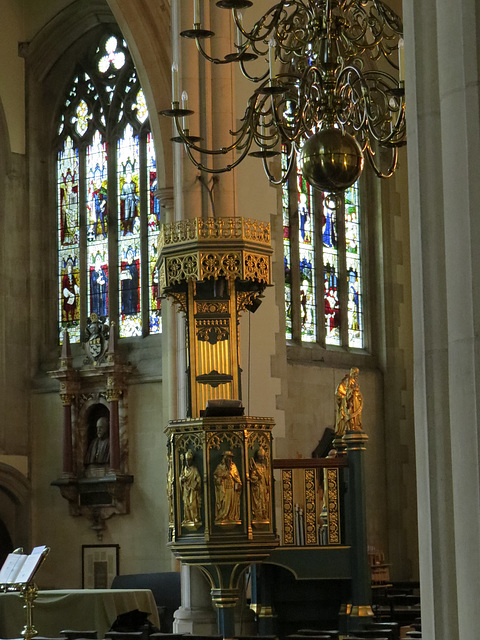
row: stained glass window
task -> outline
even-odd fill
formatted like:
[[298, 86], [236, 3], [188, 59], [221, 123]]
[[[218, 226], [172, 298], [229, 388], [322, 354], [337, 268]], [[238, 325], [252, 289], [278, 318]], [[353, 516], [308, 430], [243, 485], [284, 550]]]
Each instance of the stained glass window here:
[[[319, 342], [327, 347], [336, 346], [362, 349], [365, 345], [363, 315], [363, 295], [361, 257], [361, 215], [358, 184], [345, 191], [344, 197], [334, 199], [310, 187], [298, 170], [293, 184], [292, 179], [283, 186], [282, 198], [285, 283], [286, 339], [304, 342]], [[285, 153], [282, 160], [286, 164]]]
[[[291, 256], [291, 231], [290, 210], [289, 183], [284, 183], [282, 189], [283, 237], [284, 260], [285, 282], [285, 306], [286, 328], [286, 339], [292, 339], [292, 289]], [[282, 153], [282, 170], [286, 171], [287, 163], [286, 153]]]
[[155, 269], [156, 255], [156, 239], [160, 227], [159, 203], [155, 196], [157, 188], [157, 165], [145, 97], [125, 42], [120, 35], [110, 34], [102, 39], [88, 60], [79, 65], [69, 87], [59, 116], [57, 170], [58, 270], [59, 296], [59, 337], [67, 328], [71, 342], [79, 342], [88, 318], [95, 314], [105, 321], [114, 321], [122, 338], [161, 332], [160, 303]]

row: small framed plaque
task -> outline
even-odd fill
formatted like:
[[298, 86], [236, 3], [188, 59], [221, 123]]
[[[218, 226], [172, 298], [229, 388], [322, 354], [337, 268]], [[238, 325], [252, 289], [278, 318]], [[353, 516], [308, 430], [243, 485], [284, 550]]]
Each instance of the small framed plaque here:
[[82, 588], [87, 589], [105, 589], [110, 587], [114, 577], [118, 575], [119, 567], [119, 545], [114, 544], [110, 545], [82, 545]]

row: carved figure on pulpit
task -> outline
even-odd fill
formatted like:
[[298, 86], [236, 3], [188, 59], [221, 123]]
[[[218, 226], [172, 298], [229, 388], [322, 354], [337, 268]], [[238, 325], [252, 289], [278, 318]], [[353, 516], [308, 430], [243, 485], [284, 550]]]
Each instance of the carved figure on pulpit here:
[[270, 476], [264, 448], [260, 447], [250, 460], [249, 467], [249, 471], [251, 490], [251, 499], [252, 523], [268, 523], [270, 519]]
[[85, 458], [85, 464], [88, 465], [92, 464], [99, 465], [109, 464], [110, 458], [109, 424], [108, 417], [103, 416], [98, 419], [96, 425], [96, 437], [91, 442], [88, 447]]
[[182, 526], [188, 529], [195, 530], [202, 526], [201, 513], [201, 497], [202, 483], [201, 476], [194, 462], [194, 455], [193, 451], [189, 449], [185, 455], [185, 459], [180, 479], [182, 491], [184, 514]]
[[214, 472], [215, 498], [215, 524], [241, 524], [240, 515], [240, 502], [242, 487], [242, 482], [237, 468], [233, 460], [233, 455], [231, 451], [226, 451], [222, 456], [222, 460], [218, 465]]
[[359, 373], [359, 369], [355, 367], [351, 367], [345, 396], [346, 408], [346, 415], [347, 419], [346, 424], [346, 430], [351, 431], [362, 431], [362, 425], [361, 416], [363, 405], [363, 399], [357, 378]]

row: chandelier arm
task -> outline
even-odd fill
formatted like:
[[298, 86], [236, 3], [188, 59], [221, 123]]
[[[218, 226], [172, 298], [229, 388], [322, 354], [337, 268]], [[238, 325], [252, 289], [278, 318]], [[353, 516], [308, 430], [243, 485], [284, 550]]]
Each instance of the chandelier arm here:
[[185, 144], [185, 150], [192, 163], [198, 168], [208, 173], [215, 174], [225, 173], [234, 169], [237, 165], [241, 163], [248, 153], [251, 143], [250, 143], [233, 163], [217, 169], [211, 168], [196, 159], [192, 152], [192, 149], [201, 153], [206, 153], [212, 155], [220, 153], [227, 153], [227, 150], [224, 151], [220, 150], [213, 150], [199, 149], [193, 145]]
[[381, 0], [372, 0], [378, 11], [383, 17], [386, 23], [391, 30], [401, 37], [403, 37], [403, 25], [399, 16], [387, 5]]
[[216, 169], [214, 170], [205, 168], [205, 170], [211, 173], [219, 173], [230, 170], [239, 164], [247, 155], [255, 138], [254, 121], [254, 117], [257, 112], [257, 106], [258, 97], [255, 93], [250, 97], [243, 120], [243, 125], [236, 131], [230, 131], [231, 135], [236, 137], [233, 143], [228, 146], [217, 149], [208, 149], [201, 147], [195, 143], [191, 136], [184, 131], [180, 123], [180, 117], [174, 114], [175, 126], [178, 134], [185, 147], [187, 153], [194, 164], [198, 167], [203, 166], [193, 156], [192, 151], [203, 154], [214, 156], [224, 155], [235, 150], [241, 150], [241, 153], [235, 162], [222, 169]]
[[267, 158], [263, 158], [263, 167], [266, 175], [270, 183], [276, 186], [282, 185], [286, 183], [291, 172], [295, 157], [295, 146], [293, 143], [290, 145], [290, 149], [288, 153], [287, 166], [285, 172], [282, 166], [282, 172], [280, 178], [275, 178], [273, 174], [268, 166], [267, 162]]
[[398, 147], [390, 147], [389, 150], [391, 150], [392, 154], [390, 165], [387, 171], [382, 171], [375, 161], [375, 153], [368, 144], [366, 147], [366, 154], [370, 164], [374, 171], [377, 177], [387, 179], [391, 177], [394, 173], [396, 169], [398, 158]]
[[247, 71], [245, 66], [245, 62], [243, 60], [239, 60], [240, 66], [241, 71], [243, 76], [253, 83], [257, 83], [262, 82], [268, 78], [269, 74], [268, 68], [267, 71], [262, 75], [264, 76], [251, 76]]
[[285, 17], [278, 24], [276, 29], [275, 40], [277, 47], [277, 57], [285, 64], [291, 61], [293, 55], [300, 59], [316, 35], [316, 25], [318, 21], [316, 18], [315, 7], [309, 2], [308, 7], [302, 2], [296, 1], [290, 4], [295, 4], [295, 10], [289, 15], [285, 10]]
[[369, 119], [367, 119], [367, 125], [369, 131], [375, 140], [384, 146], [401, 146], [404, 141], [406, 134], [405, 121], [402, 107], [402, 115], [400, 115], [396, 123], [392, 123], [391, 132], [387, 135], [379, 135]]
[[343, 68], [338, 76], [335, 88], [335, 93], [339, 98], [337, 105], [337, 113], [338, 121], [344, 126], [350, 125], [354, 130], [358, 131], [364, 127], [367, 121], [367, 100], [369, 97], [368, 85], [365, 81], [364, 77], [358, 69], [352, 66], [348, 66]]
[[[272, 31], [276, 28], [286, 3], [288, 5], [292, 4], [291, 0], [281, 0], [278, 4], [272, 6], [257, 20], [250, 31], [244, 30], [240, 20], [236, 14], [237, 10], [233, 9], [235, 26], [236, 25], [239, 29], [244, 37], [246, 37], [254, 47], [255, 43], [264, 41], [269, 38]], [[271, 21], [266, 25], [266, 21], [271, 14]], [[296, 5], [299, 0], [294, 0]]]
[[[194, 142], [192, 138], [180, 125], [178, 116], [174, 116], [176, 129], [180, 140], [177, 142], [183, 142], [186, 148], [192, 149], [197, 152], [212, 155], [224, 155], [236, 149], [240, 144], [244, 136], [243, 134], [233, 143], [227, 147], [223, 147], [219, 149], [207, 149], [199, 146]], [[243, 146], [239, 147], [243, 149]]]
[[[373, 99], [367, 103], [367, 125], [369, 130], [376, 140], [385, 145], [395, 140], [399, 144], [405, 139], [406, 134], [404, 100], [403, 91], [394, 77], [382, 71], [368, 71], [364, 76], [367, 83], [372, 80], [376, 82], [376, 91], [382, 94], [386, 105], [385, 114], [382, 120], [379, 121], [380, 127], [376, 126], [375, 117], [370, 114], [372, 110], [371, 105], [375, 102]], [[382, 133], [380, 125], [390, 123], [390, 130], [388, 134]]]
[[366, 51], [370, 51], [369, 56], [372, 60], [378, 60], [382, 55], [393, 68], [399, 67], [390, 57], [398, 50], [398, 43], [403, 34], [403, 28], [400, 18], [380, 0], [372, 0], [368, 2], [361, 0], [354, 0], [343, 8], [346, 26], [340, 33], [342, 42], [345, 49], [346, 57], [351, 57], [355, 55], [363, 55]]
[[208, 54], [202, 46], [200, 42], [200, 39], [196, 37], [195, 40], [197, 49], [202, 56], [204, 58], [208, 61], [215, 64], [228, 64], [233, 61], [231, 60], [222, 59], [218, 58], [209, 56]]
[[363, 130], [364, 137], [366, 129], [373, 139], [385, 146], [389, 144], [400, 144], [404, 141], [406, 133], [404, 108], [403, 91], [396, 79], [388, 73], [381, 71], [368, 71], [362, 75], [356, 68], [349, 66], [342, 70], [337, 80], [337, 93], [343, 99], [339, 106], [348, 105], [338, 112], [338, 120], [344, 125], [358, 132]]
[[[269, 96], [263, 96], [258, 103], [258, 107], [252, 115], [250, 126], [253, 132], [253, 139], [262, 150], [265, 151], [271, 150], [278, 144], [280, 137], [277, 130], [274, 134], [268, 133], [274, 123], [272, 106], [267, 107], [266, 104]], [[258, 127], [260, 124], [260, 132], [258, 132]], [[256, 114], [257, 118], [253, 119]]]
[[283, 124], [282, 119], [278, 113], [278, 106], [274, 103], [272, 97], [272, 117], [274, 124], [275, 128], [278, 130], [280, 139], [292, 143], [297, 140], [300, 136], [303, 130], [301, 126], [301, 121], [297, 119], [295, 121], [295, 127], [292, 132], [292, 128], [288, 126]]
[[[284, 183], [297, 153], [302, 155], [302, 175], [316, 187], [333, 192], [342, 190], [352, 174], [362, 171], [361, 149], [366, 154], [377, 177], [390, 177], [395, 171], [399, 148], [406, 140], [404, 86], [392, 74], [376, 70], [384, 58], [396, 70], [402, 65], [400, 38], [404, 35], [401, 20], [382, 0], [271, 0], [272, 5], [247, 31], [239, 7], [248, 8], [252, 3], [225, 0], [217, 3], [220, 8], [231, 8], [233, 24], [238, 35], [233, 41], [233, 51], [222, 59], [212, 56], [209, 47], [203, 47], [203, 40], [215, 35], [197, 25], [181, 34], [195, 40], [199, 55], [213, 64], [238, 63], [243, 77], [256, 85], [237, 131], [230, 131], [233, 142], [228, 146], [216, 149], [203, 149], [195, 136], [190, 136], [184, 119], [182, 130], [180, 117], [185, 115], [176, 103], [163, 114], [174, 116], [179, 137], [173, 140], [183, 142], [190, 160], [200, 169], [215, 174], [232, 170], [248, 155], [261, 158], [269, 181], [277, 186]], [[349, 146], [352, 151], [345, 151], [346, 165], [341, 178], [317, 171], [322, 157]], [[281, 142], [288, 155], [281, 162], [281, 176], [277, 175], [278, 165], [270, 162]], [[209, 168], [202, 163], [224, 164], [223, 168]], [[209, 161], [208, 156], [227, 156], [225, 160]]]

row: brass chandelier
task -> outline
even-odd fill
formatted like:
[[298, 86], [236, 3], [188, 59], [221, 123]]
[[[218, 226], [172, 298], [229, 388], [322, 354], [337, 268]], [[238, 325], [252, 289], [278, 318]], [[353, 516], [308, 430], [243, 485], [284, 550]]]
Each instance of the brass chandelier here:
[[[200, 16], [200, 0], [193, 0], [194, 28], [181, 32], [181, 37], [194, 39], [200, 55], [216, 65], [238, 63], [244, 76], [255, 85], [238, 129], [229, 133], [234, 137], [230, 145], [217, 149], [202, 148], [200, 138], [191, 135], [186, 121], [193, 111], [188, 108], [185, 91], [180, 102], [176, 65], [172, 66], [172, 108], [159, 113], [175, 118], [177, 135], [173, 140], [184, 144], [188, 156], [199, 169], [212, 173], [219, 173], [233, 169], [248, 155], [262, 159], [267, 176], [272, 183], [279, 184], [286, 180], [295, 158], [306, 180], [316, 188], [332, 193], [340, 192], [352, 185], [359, 177], [366, 155], [378, 177], [390, 177], [395, 171], [399, 146], [405, 144], [406, 132], [403, 78], [403, 31], [400, 18], [381, 0], [279, 0], [247, 29], [242, 12], [255, 4], [250, 0], [220, 0], [215, 3], [218, 8], [231, 11], [236, 33], [233, 50], [222, 59], [210, 56], [204, 43], [216, 34], [202, 27]], [[225, 155], [236, 150], [234, 161], [219, 168], [210, 166], [202, 158]], [[267, 161], [280, 153], [283, 147], [286, 159], [275, 177]]]

